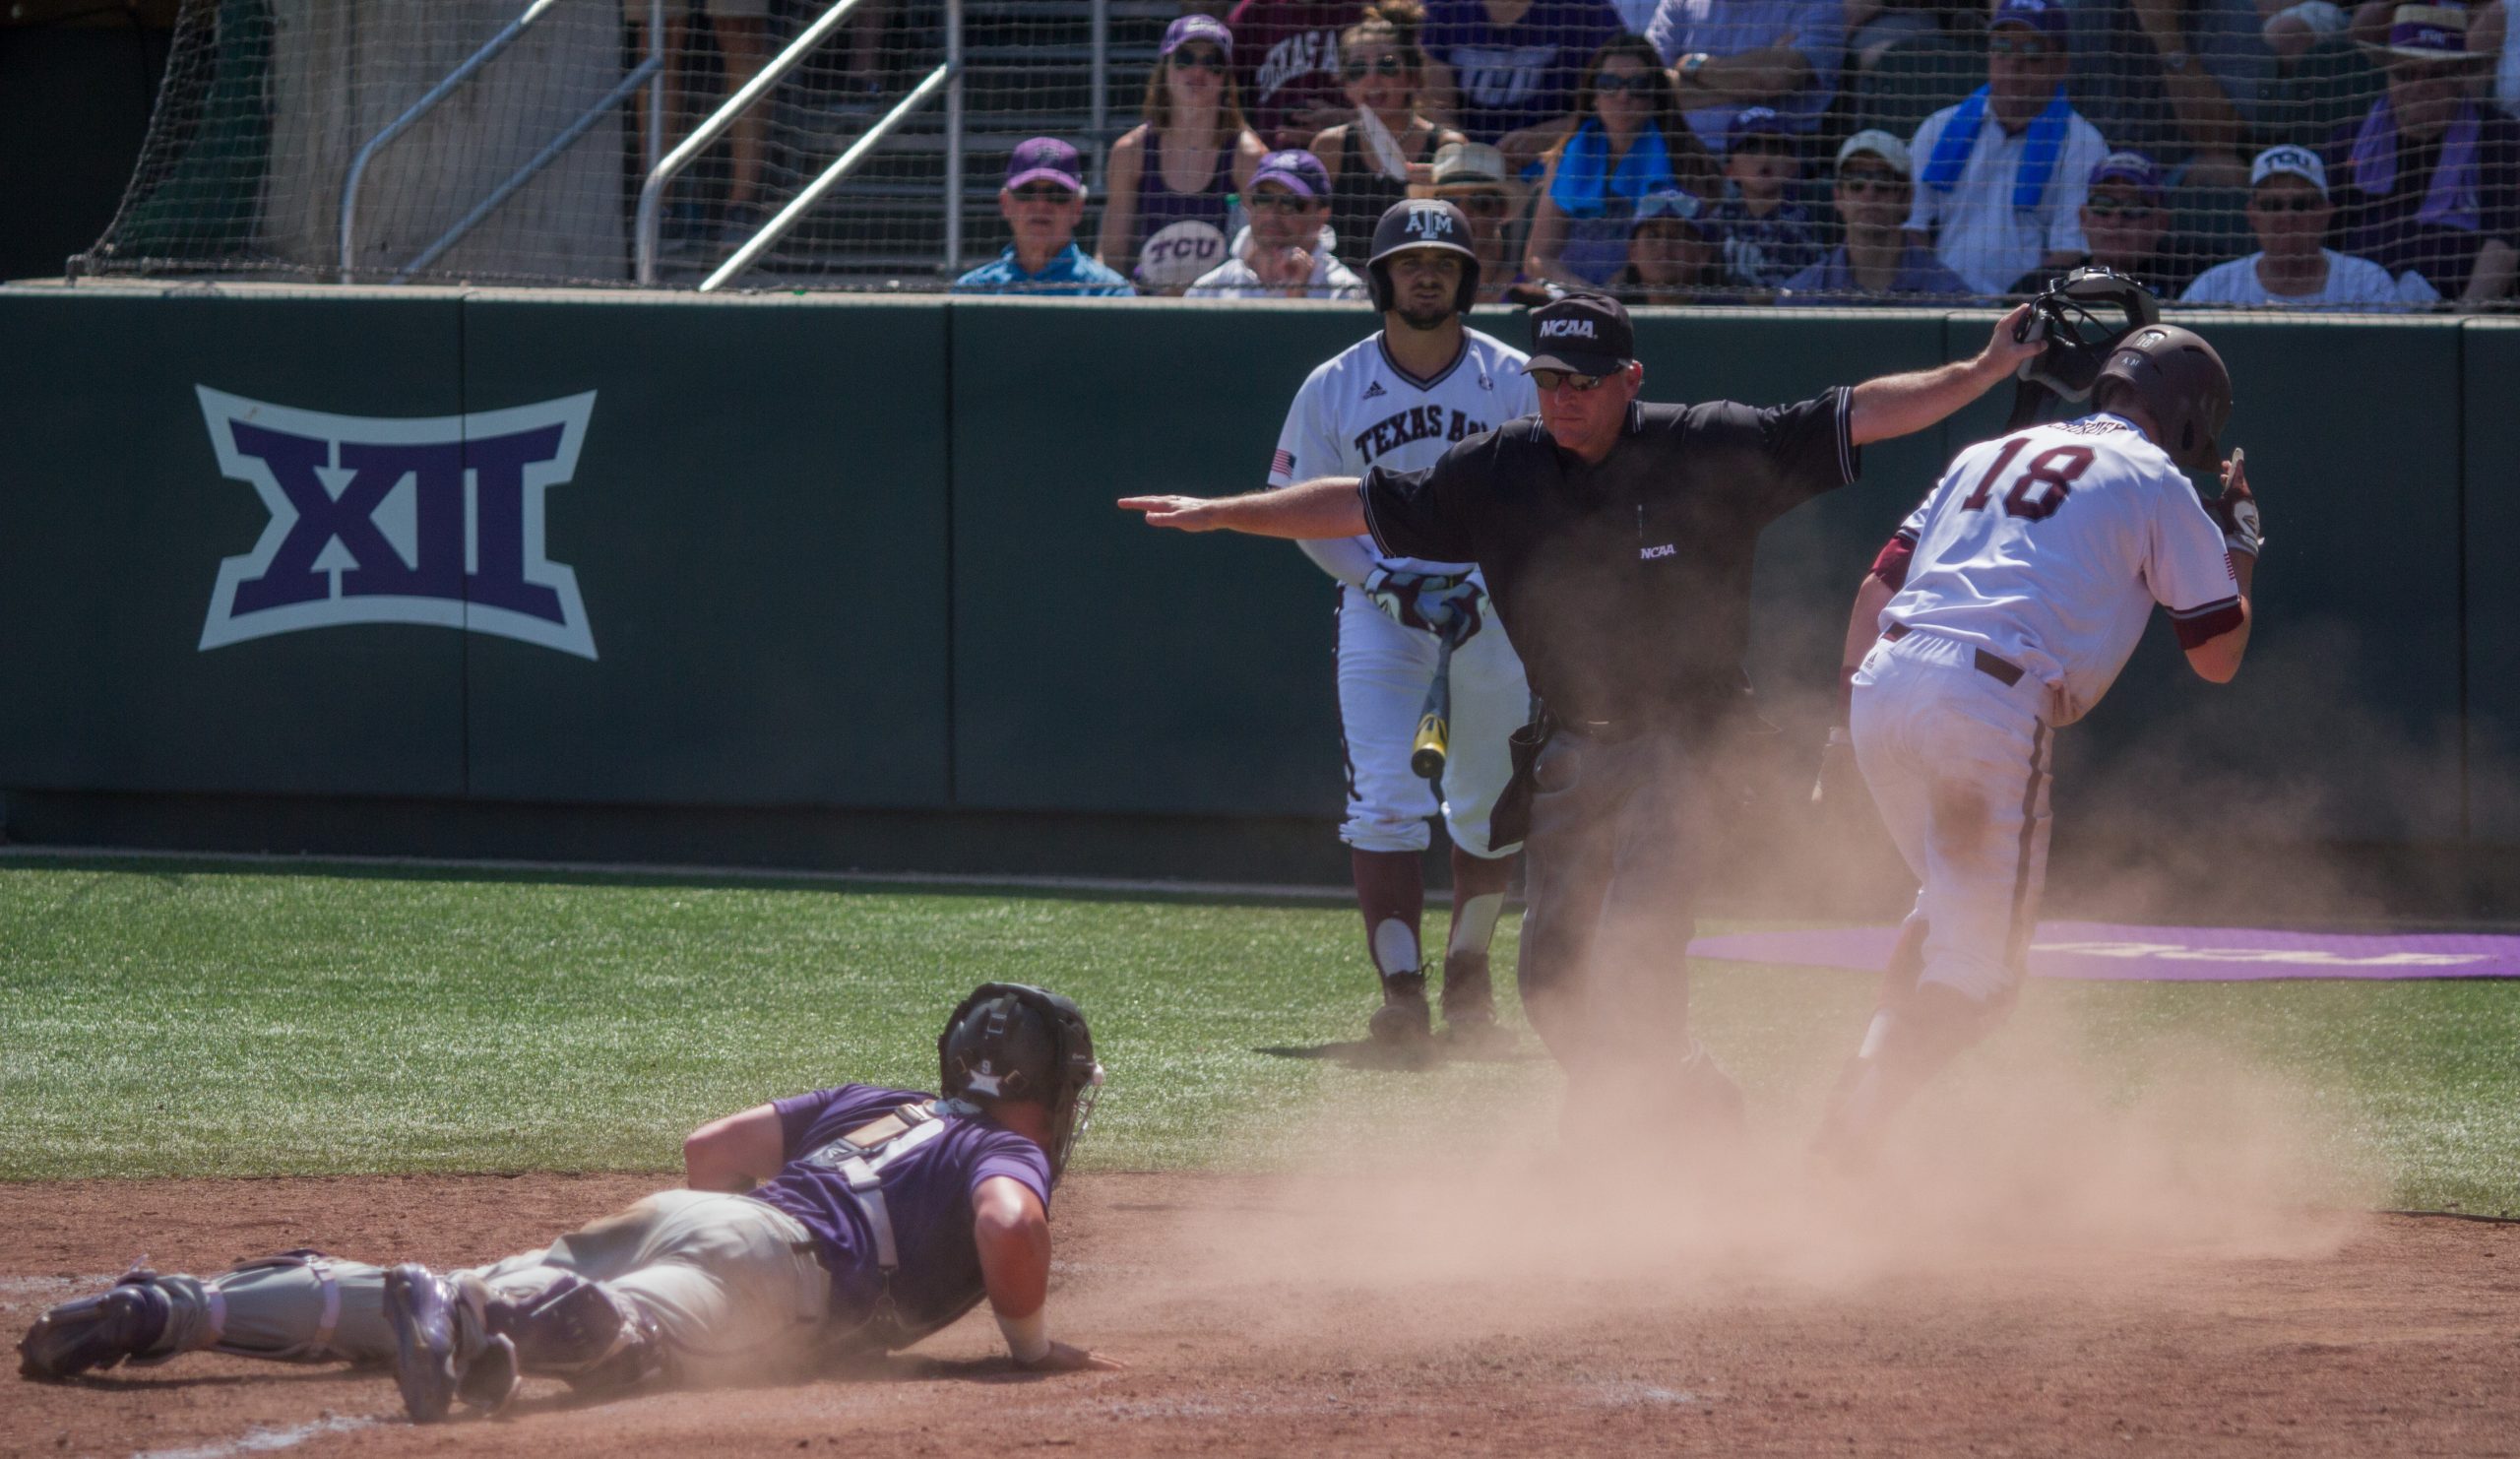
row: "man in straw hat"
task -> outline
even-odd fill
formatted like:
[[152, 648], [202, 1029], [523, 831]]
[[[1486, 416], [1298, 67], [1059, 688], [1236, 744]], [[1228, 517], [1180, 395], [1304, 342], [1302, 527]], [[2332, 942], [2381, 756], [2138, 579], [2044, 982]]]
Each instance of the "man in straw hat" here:
[[2520, 124], [2474, 99], [2468, 90], [2494, 58], [2468, 48], [2468, 12], [2458, 5], [2397, 5], [2384, 32], [2358, 21], [2358, 43], [2386, 71], [2387, 89], [2362, 117], [2340, 126], [2324, 158], [2339, 216], [2330, 240], [2341, 252], [2372, 259], [2395, 275], [2417, 270], [2445, 296], [2470, 306], [2509, 294], [2520, 256]]

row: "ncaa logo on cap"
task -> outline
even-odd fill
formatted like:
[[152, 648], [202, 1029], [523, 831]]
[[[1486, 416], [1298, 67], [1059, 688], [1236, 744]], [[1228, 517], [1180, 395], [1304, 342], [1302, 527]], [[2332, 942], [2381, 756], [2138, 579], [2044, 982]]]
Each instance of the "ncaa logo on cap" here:
[[1542, 319], [1539, 328], [1539, 339], [1545, 340], [1576, 338], [1590, 341], [1596, 339], [1593, 320], [1579, 318]]

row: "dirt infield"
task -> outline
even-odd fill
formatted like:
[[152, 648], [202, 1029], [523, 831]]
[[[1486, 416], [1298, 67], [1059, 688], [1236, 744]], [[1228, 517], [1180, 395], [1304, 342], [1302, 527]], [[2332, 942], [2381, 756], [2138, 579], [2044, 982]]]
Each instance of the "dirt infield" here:
[[[1093, 1174], [1061, 1192], [1057, 1330], [1130, 1361], [1127, 1373], [1036, 1379], [1010, 1373], [984, 1317], [970, 1318], [911, 1355], [806, 1386], [716, 1393], [663, 1392], [591, 1408], [538, 1384], [502, 1421], [411, 1429], [381, 1374], [200, 1357], [58, 1386], [0, 1379], [0, 1454], [458, 1454], [662, 1451], [959, 1454], [1040, 1449], [1093, 1453], [1707, 1453], [2509, 1454], [2520, 1442], [2520, 1227], [2387, 1217], [2304, 1221], [2275, 1241], [2145, 1239], [1974, 1244], [1906, 1263], [1739, 1261], [1740, 1246], [1676, 1248], [1640, 1225], [1637, 1261], [1571, 1258], [1568, 1243], [1603, 1244], [1599, 1228], [1520, 1230], [1523, 1263], [1480, 1243], [1471, 1262], [1424, 1254], [1441, 1203], [1356, 1242], [1332, 1239], [1371, 1214], [1286, 1177]], [[291, 1244], [450, 1264], [536, 1245], [661, 1183], [653, 1175], [90, 1182], [0, 1186], [0, 1319], [17, 1333], [41, 1305], [93, 1287], [142, 1254], [162, 1269], [205, 1270]], [[1393, 1251], [1387, 1270], [1303, 1251]], [[1833, 1219], [1869, 1220], [1859, 1201]]]

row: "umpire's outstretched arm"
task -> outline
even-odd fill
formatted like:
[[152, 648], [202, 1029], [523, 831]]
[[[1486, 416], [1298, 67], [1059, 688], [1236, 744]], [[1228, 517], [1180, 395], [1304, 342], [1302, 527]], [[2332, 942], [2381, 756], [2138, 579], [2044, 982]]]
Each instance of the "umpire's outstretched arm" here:
[[1975, 357], [1926, 370], [1879, 377], [1855, 386], [1851, 393], [1849, 431], [1853, 444], [1859, 446], [1927, 429], [1969, 405], [2044, 349], [2044, 340], [2034, 334], [2026, 341], [2029, 305], [2017, 306], [1997, 323], [1984, 349]]
[[1173, 495], [1140, 496], [1118, 499], [1121, 510], [1141, 512], [1150, 525], [1193, 532], [1228, 530], [1258, 536], [1296, 539], [1325, 539], [1362, 536], [1368, 531], [1357, 477], [1321, 477], [1280, 488], [1238, 496], [1213, 499]]

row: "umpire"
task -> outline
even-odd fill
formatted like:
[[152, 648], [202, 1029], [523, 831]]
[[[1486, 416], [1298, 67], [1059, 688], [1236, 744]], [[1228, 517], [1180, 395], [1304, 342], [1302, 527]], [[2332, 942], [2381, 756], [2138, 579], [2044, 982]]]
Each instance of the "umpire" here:
[[1235, 498], [1135, 497], [1119, 502], [1157, 526], [1310, 539], [1369, 533], [1384, 553], [1478, 564], [1544, 709], [1516, 738], [1518, 780], [1528, 787], [1527, 900], [1517, 976], [1528, 1018], [1570, 1076], [1569, 1124], [1610, 1108], [1657, 1108], [1717, 1124], [1738, 1120], [1740, 1094], [1688, 1031], [1685, 952], [1730, 776], [1727, 751], [1754, 721], [1743, 661], [1754, 549], [1767, 522], [1856, 477], [1861, 445], [1928, 428], [1976, 399], [2041, 348], [2014, 338], [2028, 311], [2007, 314], [1976, 358], [1834, 389], [1800, 404], [1762, 410], [1728, 402], [1673, 407], [1639, 402], [1644, 375], [1625, 309], [1606, 295], [1577, 292], [1532, 312], [1531, 374], [1541, 412], [1459, 443], [1426, 470], [1321, 478]]

